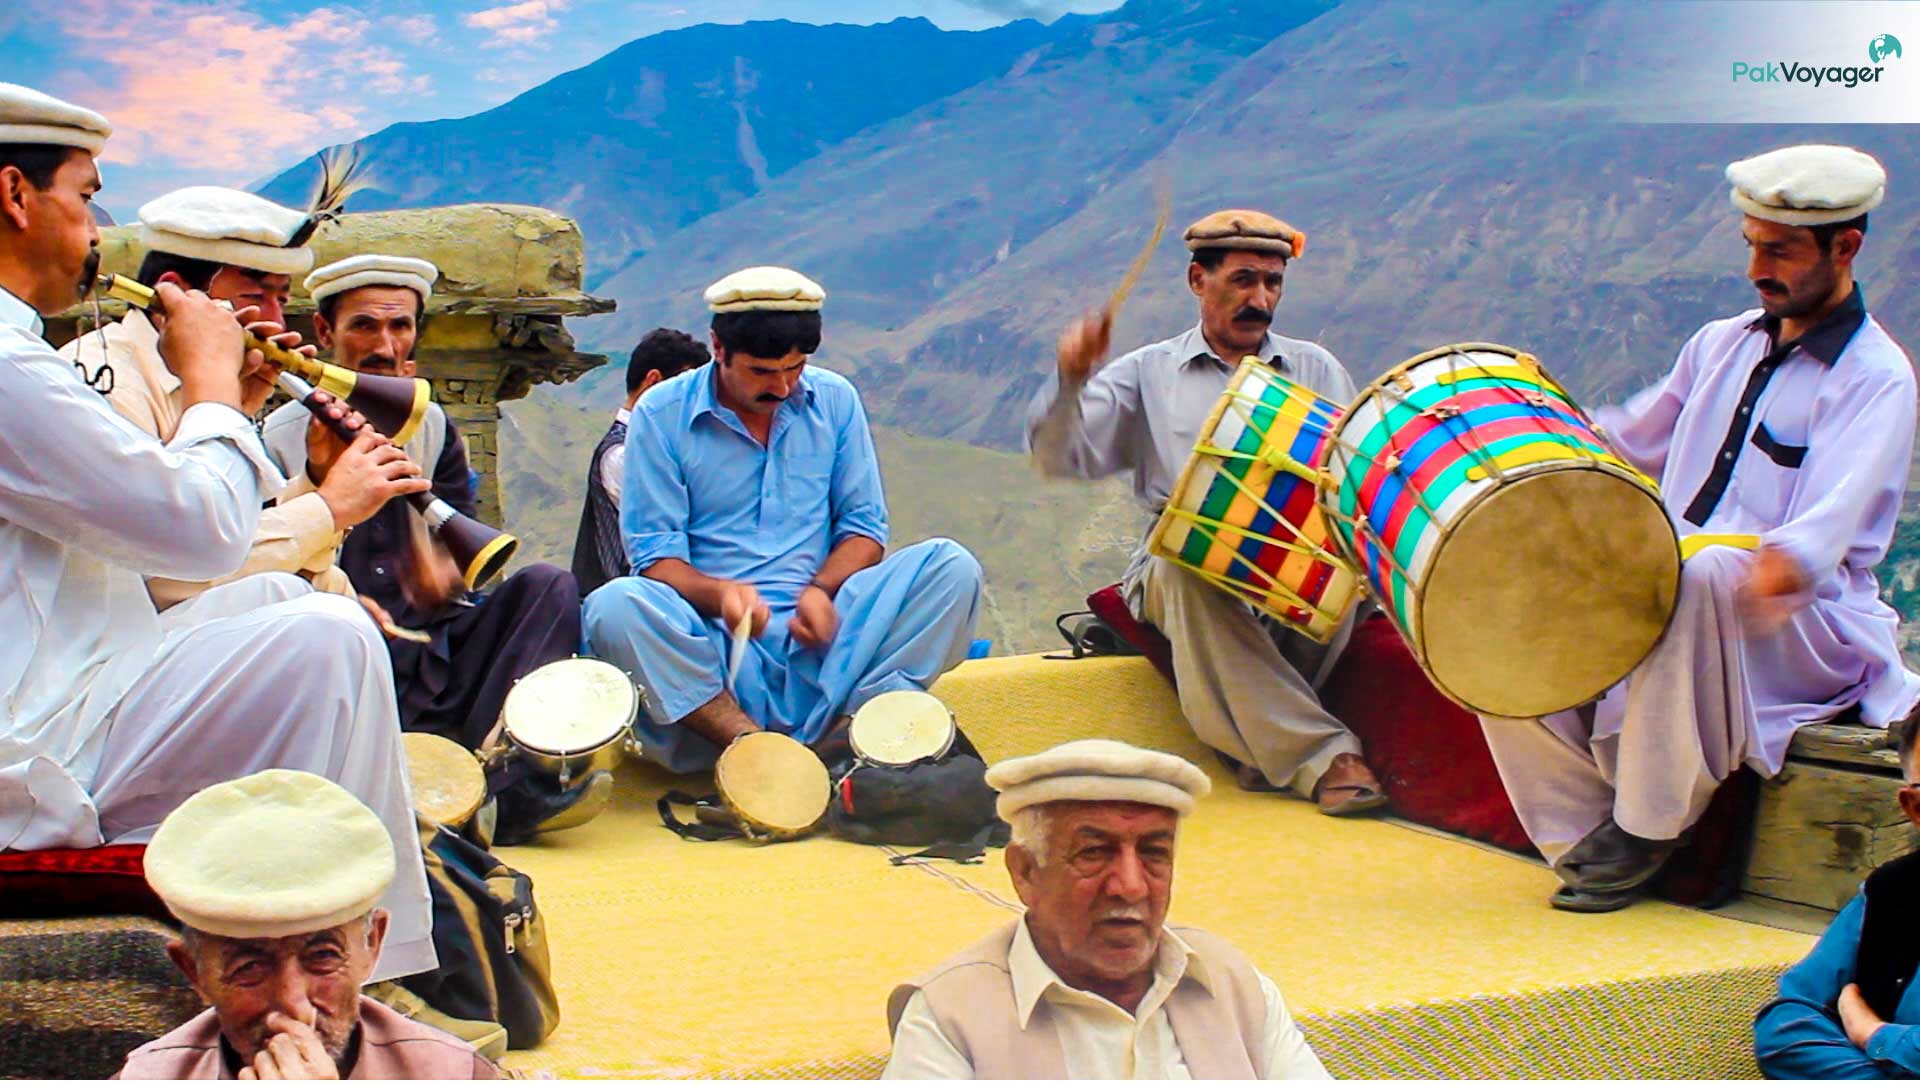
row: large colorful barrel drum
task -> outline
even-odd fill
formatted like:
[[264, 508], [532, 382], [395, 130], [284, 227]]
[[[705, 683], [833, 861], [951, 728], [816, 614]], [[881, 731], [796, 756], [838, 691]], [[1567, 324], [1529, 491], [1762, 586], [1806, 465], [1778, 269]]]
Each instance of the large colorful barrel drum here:
[[1328, 642], [1359, 598], [1359, 580], [1351, 565], [1337, 555], [1316, 500], [1316, 485], [1340, 411], [1339, 405], [1294, 383], [1255, 357], [1242, 362], [1202, 430], [1197, 445], [1148, 541], [1150, 551], [1245, 599], [1257, 609], [1319, 641]]
[[1373, 382], [1333, 425], [1319, 498], [1340, 550], [1365, 576], [1370, 592], [1397, 625], [1421, 664], [1443, 693], [1470, 710], [1493, 716], [1531, 718], [1586, 703], [1623, 678], [1651, 651], [1671, 618], [1678, 586], [1680, 551], [1655, 483], [1617, 456], [1572, 398], [1531, 356], [1500, 345], [1473, 343], [1443, 347], [1408, 360]]

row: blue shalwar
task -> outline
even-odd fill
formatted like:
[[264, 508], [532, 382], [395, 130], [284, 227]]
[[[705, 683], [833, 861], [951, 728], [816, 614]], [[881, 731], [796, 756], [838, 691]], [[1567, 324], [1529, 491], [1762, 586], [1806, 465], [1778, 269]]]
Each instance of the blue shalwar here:
[[[863, 406], [854, 387], [837, 373], [810, 367], [777, 413], [764, 448], [716, 395], [716, 365], [710, 363], [659, 385], [635, 405], [627, 433], [621, 523], [631, 567], [641, 573], [662, 559], [679, 558], [709, 577], [752, 583], [773, 613], [763, 634], [751, 642], [732, 692], [743, 711], [760, 725], [810, 743], [823, 737], [833, 721], [881, 692], [924, 688], [966, 656], [978, 613], [982, 576], [976, 559], [946, 538], [917, 543], [846, 579], [834, 600], [840, 627], [824, 652], [793, 641], [788, 628], [800, 595], [835, 545], [856, 534], [886, 545], [888, 522], [879, 467]], [[720, 750], [677, 723], [723, 691], [732, 633], [717, 619], [706, 618], [667, 584], [637, 575], [613, 580], [587, 597], [582, 621], [586, 652], [630, 670], [649, 691], [648, 717], [635, 724], [647, 757], [678, 773], [709, 768]]]

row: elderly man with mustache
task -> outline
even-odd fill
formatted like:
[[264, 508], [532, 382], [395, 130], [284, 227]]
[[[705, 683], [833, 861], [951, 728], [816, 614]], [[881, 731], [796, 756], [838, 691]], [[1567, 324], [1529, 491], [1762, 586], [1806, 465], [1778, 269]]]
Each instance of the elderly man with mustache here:
[[1560, 910], [1615, 911], [1638, 899], [1729, 774], [1744, 764], [1766, 777], [1779, 773], [1795, 729], [1858, 707], [1864, 723], [1883, 728], [1920, 702], [1920, 678], [1902, 665], [1896, 612], [1881, 599], [1873, 569], [1887, 555], [1906, 488], [1915, 429], [1915, 375], [1905, 352], [1869, 313], [1853, 274], [1872, 210], [1885, 196], [1886, 173], [1874, 158], [1850, 147], [1806, 145], [1779, 149], [1726, 167], [1760, 306], [1705, 325], [1684, 345], [1672, 370], [1623, 406], [1594, 412], [1624, 457], [1657, 480], [1686, 552], [1674, 617], [1661, 641], [1629, 677], [1594, 703], [1537, 720], [1482, 720], [1499, 771], [1526, 831], [1565, 882], [1550, 901]]
[[1210, 789], [1206, 775], [1180, 757], [1099, 739], [1070, 742], [1040, 754], [1005, 761], [988, 772], [986, 780], [1000, 792], [996, 809], [1015, 831], [1005, 862], [1027, 914], [913, 982], [896, 988], [888, 1003], [894, 1045], [884, 1076], [899, 1079], [1325, 1079], [1328, 1075], [1293, 1019], [1276, 985], [1227, 942], [1197, 929], [1166, 927], [1179, 822]]
[[[1222, 210], [1187, 228], [1187, 286], [1199, 301], [1200, 323], [1191, 330], [1106, 362], [1113, 313], [1106, 311], [1076, 322], [1060, 338], [1056, 376], [1040, 389], [1028, 409], [1028, 442], [1032, 457], [1046, 475], [1091, 480], [1128, 471], [1138, 501], [1155, 517], [1167, 502], [1207, 420], [1243, 357], [1256, 356], [1288, 379], [1344, 405], [1357, 395], [1353, 380], [1331, 353], [1315, 343], [1284, 337], [1270, 330], [1286, 270], [1304, 247], [1305, 236], [1284, 222], [1255, 210]], [[1364, 760], [1358, 739], [1322, 706], [1317, 693], [1344, 646], [1351, 618], [1326, 646], [1272, 621], [1226, 592], [1147, 551], [1143, 537], [1123, 581], [1133, 615], [1154, 625], [1169, 639], [1182, 709], [1199, 739], [1236, 764], [1241, 785], [1249, 789], [1290, 789], [1332, 815], [1361, 813], [1384, 805], [1387, 795]]]
[[388, 930], [389, 914], [376, 905], [396, 871], [396, 848], [372, 811], [339, 786], [311, 773], [271, 769], [207, 788], [174, 809], [156, 831], [144, 858], [147, 881], [182, 924], [181, 937], [168, 945], [168, 954], [210, 1008], [186, 1024], [132, 1051], [117, 1077], [129, 1079], [496, 1079], [500, 1069], [453, 1035], [405, 1018], [361, 993]]

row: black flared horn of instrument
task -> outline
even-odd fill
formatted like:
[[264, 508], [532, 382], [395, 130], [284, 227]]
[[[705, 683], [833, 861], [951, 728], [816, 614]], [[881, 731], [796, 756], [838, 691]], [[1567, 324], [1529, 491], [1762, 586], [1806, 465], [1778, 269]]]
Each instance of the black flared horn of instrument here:
[[[408, 499], [422, 515], [428, 528], [447, 549], [458, 565], [468, 590], [478, 590], [496, 578], [513, 556], [519, 544], [516, 537], [463, 514], [428, 491], [409, 495]], [[283, 371], [279, 378], [280, 388], [310, 411], [344, 441], [352, 441], [355, 432], [345, 421], [331, 417], [317, 396], [315, 388], [292, 372]], [[362, 410], [370, 425], [378, 432], [379, 425]]]
[[460, 513], [445, 502], [425, 492], [410, 497], [424, 517], [429, 528], [447, 548], [459, 566], [465, 583], [470, 590], [478, 590], [499, 575], [516, 551], [520, 541], [515, 536], [495, 529], [478, 520]]
[[343, 402], [351, 409], [360, 413], [375, 430], [386, 435], [397, 445], [404, 446], [419, 430], [431, 401], [430, 384], [425, 379], [360, 373], [338, 366], [322, 363], [317, 386]]
[[[324, 363], [247, 334], [247, 347], [260, 350], [281, 369], [316, 385], [363, 415], [377, 432], [387, 435], [395, 444], [404, 446], [419, 430], [431, 401], [431, 385], [420, 378], [362, 374], [340, 366]], [[118, 275], [102, 275], [97, 282], [99, 291], [150, 312], [159, 308], [154, 290], [137, 281]]]

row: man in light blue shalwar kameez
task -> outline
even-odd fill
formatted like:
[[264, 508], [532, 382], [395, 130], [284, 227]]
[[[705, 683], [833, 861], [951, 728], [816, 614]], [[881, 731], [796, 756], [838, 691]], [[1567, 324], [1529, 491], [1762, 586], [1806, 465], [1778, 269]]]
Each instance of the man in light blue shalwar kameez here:
[[[950, 539], [927, 540], [885, 557], [888, 520], [878, 463], [860, 395], [844, 377], [805, 364], [819, 343], [822, 290], [808, 278], [783, 268], [759, 267], [731, 274], [705, 291], [713, 316], [713, 362], [663, 383], [635, 406], [627, 434], [621, 524], [634, 575], [613, 580], [588, 597], [584, 612], [585, 651], [627, 669], [649, 690], [649, 716], [636, 724], [646, 756], [675, 772], [707, 769], [730, 741], [753, 730], [771, 729], [812, 745], [877, 693], [926, 687], [967, 655], [979, 607], [982, 573], [974, 557]], [[749, 621], [751, 639], [730, 689], [727, 682], [734, 628]]]

